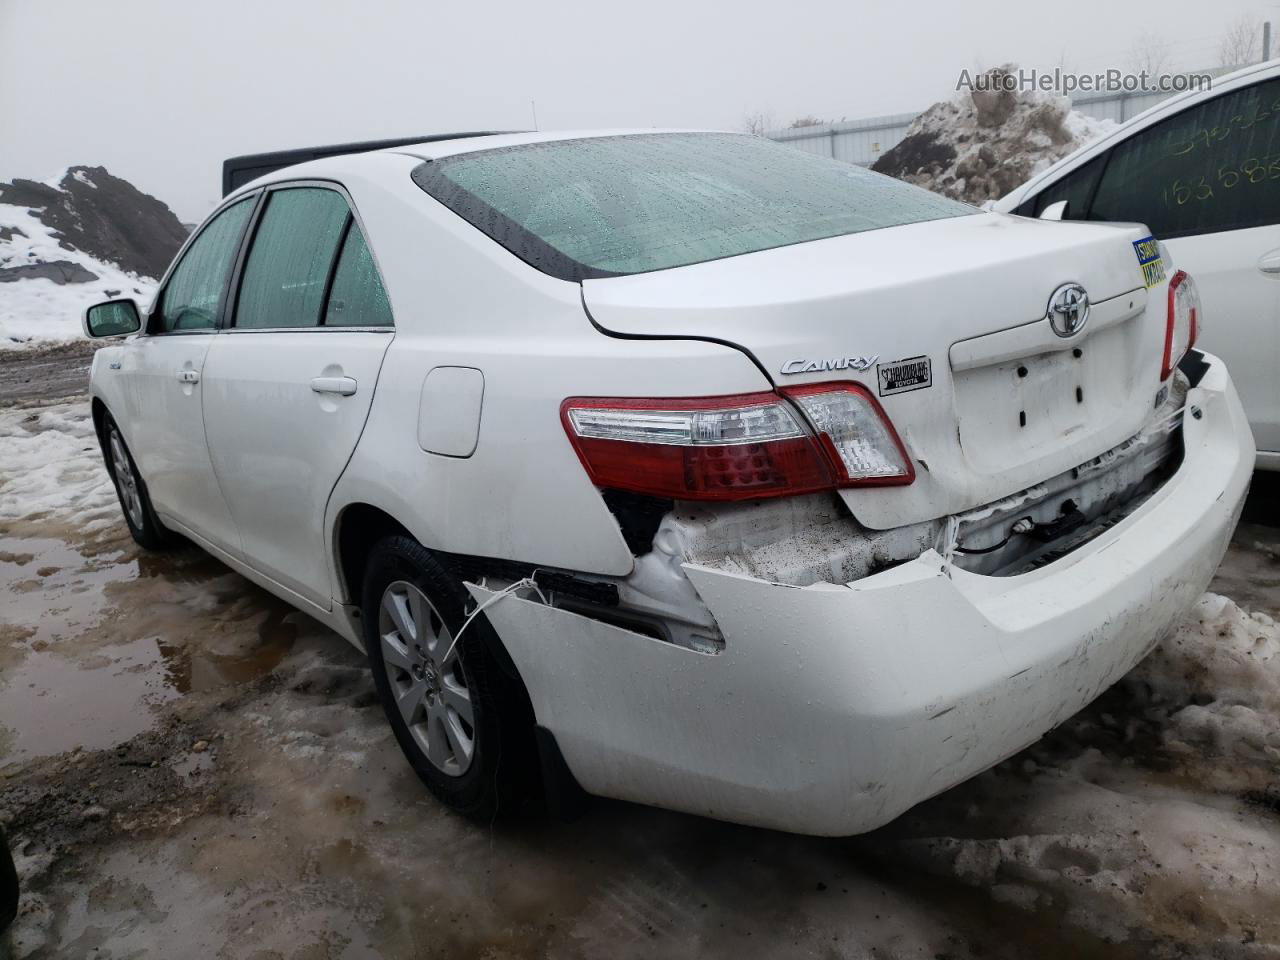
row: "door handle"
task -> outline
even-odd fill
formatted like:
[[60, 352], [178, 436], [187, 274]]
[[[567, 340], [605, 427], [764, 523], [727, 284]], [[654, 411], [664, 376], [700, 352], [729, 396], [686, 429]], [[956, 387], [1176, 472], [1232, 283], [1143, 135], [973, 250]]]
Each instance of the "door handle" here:
[[198, 383], [200, 379], [200, 375], [198, 371], [190, 369], [184, 369], [177, 372], [176, 376], [178, 381], [189, 384], [194, 384]]
[[354, 395], [357, 391], [357, 381], [350, 377], [317, 377], [310, 381], [311, 391], [318, 393], [338, 394], [344, 396]]
[[1265, 274], [1280, 274], [1280, 250], [1273, 250], [1262, 255], [1257, 264], [1259, 271]]

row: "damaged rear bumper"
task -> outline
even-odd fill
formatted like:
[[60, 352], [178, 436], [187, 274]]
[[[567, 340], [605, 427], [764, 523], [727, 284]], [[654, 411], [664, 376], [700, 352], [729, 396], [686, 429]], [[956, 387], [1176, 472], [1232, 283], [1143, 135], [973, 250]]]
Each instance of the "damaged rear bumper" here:
[[[588, 792], [739, 822], [819, 835], [847, 835], [875, 828], [919, 802], [1014, 754], [1091, 701], [1141, 659], [1207, 586], [1235, 527], [1253, 468], [1254, 448], [1246, 419], [1223, 364], [1214, 360], [1187, 400], [1183, 461], [1171, 478], [1132, 514], [1081, 548], [1039, 570], [1013, 577], [987, 577], [951, 567], [935, 552], [852, 583], [792, 587], [689, 563], [684, 569], [726, 638], [723, 652], [709, 656], [533, 601], [507, 598], [485, 610], [525, 680], [540, 725], [553, 732], [570, 769]], [[493, 594], [468, 585], [481, 602]]]

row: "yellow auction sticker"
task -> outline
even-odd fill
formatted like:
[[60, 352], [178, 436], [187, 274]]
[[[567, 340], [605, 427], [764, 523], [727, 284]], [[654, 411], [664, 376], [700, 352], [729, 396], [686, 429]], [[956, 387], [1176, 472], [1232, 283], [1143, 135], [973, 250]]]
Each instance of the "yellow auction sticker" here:
[[1145, 286], [1149, 288], [1163, 281], [1166, 275], [1158, 243], [1152, 235], [1133, 243], [1139, 266], [1142, 272]]

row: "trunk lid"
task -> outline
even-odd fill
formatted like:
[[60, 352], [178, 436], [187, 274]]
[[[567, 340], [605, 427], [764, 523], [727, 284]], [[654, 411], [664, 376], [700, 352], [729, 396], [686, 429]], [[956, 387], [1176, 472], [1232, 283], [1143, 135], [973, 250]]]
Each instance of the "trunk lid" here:
[[[917, 479], [910, 487], [848, 489], [841, 493], [860, 523], [879, 530], [961, 512], [1000, 499], [1090, 459], [1138, 432], [1154, 407], [1165, 328], [1164, 281], [1147, 291], [1132, 243], [1149, 235], [1143, 226], [1036, 221], [996, 214], [981, 214], [849, 235], [662, 271], [583, 282], [584, 303], [594, 322], [608, 333], [629, 336], [716, 339], [751, 355], [777, 385], [846, 380], [862, 382], [877, 395], [915, 463]], [[1092, 304], [1085, 328], [1067, 338], [1055, 334], [1046, 316], [1050, 295], [1069, 281], [1083, 286]], [[864, 370], [857, 358], [875, 358]]]

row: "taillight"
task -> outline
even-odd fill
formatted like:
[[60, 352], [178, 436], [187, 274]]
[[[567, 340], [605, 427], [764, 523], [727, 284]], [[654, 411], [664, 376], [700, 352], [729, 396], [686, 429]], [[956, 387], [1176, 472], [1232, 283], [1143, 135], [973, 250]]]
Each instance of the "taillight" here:
[[851, 383], [817, 384], [783, 388], [780, 392], [798, 404], [812, 424], [838, 472], [838, 486], [895, 485], [911, 483], [914, 479], [914, 469], [901, 441], [873, 394], [862, 384]]
[[[565, 429], [594, 485], [676, 499], [728, 501], [793, 495], [857, 484], [909, 483], [915, 477], [900, 442], [870, 393], [856, 384], [839, 384], [787, 389], [786, 394], [800, 409], [776, 393], [685, 399], [569, 398], [560, 409]], [[816, 431], [803, 421], [807, 415]]]
[[1196, 341], [1200, 322], [1200, 299], [1194, 281], [1185, 271], [1179, 270], [1172, 277], [1168, 286], [1167, 326], [1162, 363], [1161, 380], [1167, 379]]

